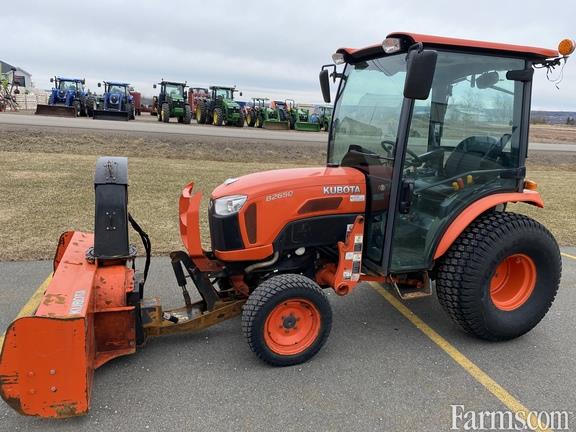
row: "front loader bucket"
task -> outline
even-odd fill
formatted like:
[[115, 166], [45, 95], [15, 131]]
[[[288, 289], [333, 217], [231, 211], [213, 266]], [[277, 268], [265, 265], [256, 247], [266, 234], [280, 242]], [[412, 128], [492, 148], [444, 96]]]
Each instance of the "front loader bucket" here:
[[263, 124], [263, 128], [265, 129], [274, 130], [288, 130], [290, 129], [290, 125], [288, 121], [269, 120], [265, 120]]
[[80, 232], [68, 232], [62, 236], [56, 255], [54, 272], [37, 291], [8, 328], [5, 337], [0, 337], [0, 395], [15, 410], [24, 415], [61, 418], [85, 414], [89, 408], [93, 374], [95, 369], [113, 358], [134, 353], [136, 344], [135, 327], [135, 307], [127, 305], [127, 298], [134, 294], [134, 271], [126, 265], [97, 266], [93, 260], [87, 259], [87, 251], [94, 245], [94, 235]]
[[126, 111], [101, 110], [100, 110], [93, 110], [93, 119], [104, 120], [112, 120], [129, 121], [129, 113]]
[[302, 122], [296, 122], [295, 125], [295, 130], [302, 131], [319, 132], [320, 130], [320, 124], [318, 123]]
[[35, 114], [38, 115], [42, 115], [64, 117], [76, 117], [76, 111], [74, 107], [70, 107], [63, 105], [44, 105], [38, 104]]

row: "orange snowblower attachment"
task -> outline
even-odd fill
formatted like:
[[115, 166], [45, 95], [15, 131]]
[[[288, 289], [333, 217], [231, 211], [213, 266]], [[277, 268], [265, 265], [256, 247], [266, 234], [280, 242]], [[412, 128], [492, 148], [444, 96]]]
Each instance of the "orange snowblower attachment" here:
[[126, 305], [127, 294], [133, 293], [133, 270], [123, 265], [104, 266], [100, 267], [86, 259], [86, 252], [93, 244], [93, 235], [79, 232], [64, 234], [70, 237], [66, 248], [61, 241], [60, 248], [65, 247], [53, 277], [42, 286], [26, 308], [32, 311], [30, 315], [19, 317], [8, 327], [0, 357], [0, 389], [2, 397], [16, 410], [23, 414], [47, 417], [65, 417], [83, 414], [88, 411], [93, 371], [110, 359], [135, 352], [135, 307]]
[[[179, 251], [171, 253], [172, 266], [185, 301], [184, 307], [164, 310], [158, 298], [142, 298], [150, 261], [151, 245], [147, 235], [127, 212], [127, 158], [102, 157], [97, 162], [95, 180], [95, 233], [67, 232], [61, 236], [54, 260], [54, 272], [36, 292], [8, 328], [5, 337], [0, 335], [0, 395], [12, 408], [24, 415], [61, 418], [86, 414], [89, 409], [94, 370], [115, 357], [132, 354], [150, 337], [200, 330], [240, 314], [246, 297], [231, 290], [217, 290], [208, 276], [222, 271], [222, 266], [202, 250], [198, 225], [198, 214], [201, 194], [192, 194], [193, 184], [185, 187], [180, 202], [182, 239], [192, 255]], [[128, 224], [140, 235], [145, 250], [146, 262], [143, 273], [134, 271], [135, 247], [129, 244]], [[191, 281], [202, 299], [193, 303], [186, 286]]]
[[[81, 232], [66, 232], [61, 237], [54, 262], [54, 272], [38, 290], [7, 330], [0, 353], [0, 395], [9, 405], [22, 414], [46, 417], [66, 417], [85, 414], [89, 409], [93, 371], [113, 358], [134, 353], [136, 348], [136, 304], [141, 300], [135, 285], [134, 271], [129, 265], [133, 258], [127, 248], [124, 252], [111, 251], [104, 245], [94, 244], [95, 235]], [[105, 210], [110, 214], [101, 228], [97, 224], [95, 232], [101, 230], [123, 235], [121, 227], [127, 224], [128, 214], [122, 214], [121, 202], [117, 202], [113, 211]], [[112, 164], [109, 168], [109, 182], [96, 186], [96, 192], [122, 199], [122, 189], [126, 189], [125, 181], [117, 175]], [[121, 193], [110, 194], [110, 188], [115, 188]], [[97, 205], [96, 214], [100, 213]]]

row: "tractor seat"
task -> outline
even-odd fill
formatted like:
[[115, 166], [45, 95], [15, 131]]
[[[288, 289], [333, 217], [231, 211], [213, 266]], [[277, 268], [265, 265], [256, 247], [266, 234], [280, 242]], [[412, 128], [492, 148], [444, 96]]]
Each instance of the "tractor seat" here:
[[502, 151], [500, 140], [489, 136], [472, 136], [461, 141], [447, 159], [444, 168], [444, 177], [449, 178], [472, 171], [476, 171], [484, 169], [493, 169], [497, 167], [497, 161]]
[[[421, 197], [421, 201], [420, 205], [424, 208], [439, 210], [447, 199], [451, 196], [458, 193], [452, 186], [452, 179], [457, 176], [465, 177], [469, 173], [475, 171], [496, 169], [502, 167], [498, 161], [502, 154], [502, 142], [494, 137], [486, 136], [471, 136], [460, 142], [448, 157], [444, 165], [443, 173], [437, 176], [418, 178], [415, 183], [415, 191], [426, 189]], [[435, 186], [428, 187], [435, 184]]]

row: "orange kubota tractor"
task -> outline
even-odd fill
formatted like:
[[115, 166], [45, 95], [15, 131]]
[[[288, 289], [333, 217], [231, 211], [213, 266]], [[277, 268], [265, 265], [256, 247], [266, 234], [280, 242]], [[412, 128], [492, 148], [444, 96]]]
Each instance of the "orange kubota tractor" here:
[[[172, 252], [171, 261], [185, 304], [180, 309], [164, 310], [158, 299], [143, 297], [151, 250], [150, 239], [127, 211], [127, 159], [103, 156], [97, 163], [95, 178], [95, 233], [67, 232], [61, 236], [54, 261], [54, 272], [6, 331], [0, 362], [1, 397], [22, 414], [49, 417], [80, 415], [88, 411], [94, 370], [115, 357], [132, 354], [151, 337], [201, 329], [242, 313], [242, 329], [252, 352], [271, 365], [283, 366], [306, 362], [319, 351], [331, 332], [332, 313], [324, 288], [348, 296], [363, 280], [389, 284], [402, 299], [431, 295], [434, 281], [439, 301], [450, 317], [468, 333], [492, 341], [512, 339], [529, 331], [543, 318], [554, 300], [562, 272], [558, 246], [549, 231], [531, 218], [505, 210], [509, 202], [522, 202], [540, 207], [544, 205], [535, 183], [525, 179], [533, 69], [562, 65], [575, 46], [567, 39], [555, 50], [394, 32], [380, 44], [361, 49], [340, 49], [333, 55], [334, 63], [346, 63], [342, 72], [334, 64], [323, 67], [319, 77], [326, 102], [330, 102], [329, 77], [339, 81], [328, 143], [328, 159], [325, 167], [275, 170], [229, 179], [211, 193], [208, 216], [213, 250], [201, 248], [199, 224], [200, 195], [191, 183], [184, 188], [179, 203], [180, 234], [186, 251]], [[141, 236], [147, 259], [142, 274], [134, 271], [135, 248], [127, 242], [129, 225]], [[202, 298], [193, 303], [186, 287], [191, 282]]]

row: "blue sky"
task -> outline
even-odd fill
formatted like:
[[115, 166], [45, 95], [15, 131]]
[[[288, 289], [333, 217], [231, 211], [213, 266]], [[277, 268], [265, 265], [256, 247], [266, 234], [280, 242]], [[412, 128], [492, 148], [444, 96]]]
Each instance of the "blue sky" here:
[[[573, 0], [558, 0], [553, 3], [529, 0], [504, 2], [488, 0], [470, 3], [443, 0], [400, 2], [332, 0], [328, 3], [293, 0], [289, 2], [172, 0], [168, 2], [100, 0], [96, 2], [60, 1], [29, 1], [25, 3], [7, 2], [1, 6], [0, 24], [3, 31], [0, 54], [1, 59], [30, 71], [38, 88], [49, 88], [49, 77], [56, 74], [85, 77], [89, 88], [96, 89], [96, 82], [102, 80], [129, 81], [145, 95], [155, 94], [151, 85], [161, 79], [185, 80], [194, 85], [237, 85], [244, 93], [244, 97], [263, 96], [274, 98], [290, 97], [301, 102], [321, 102], [317, 78], [320, 66], [331, 61], [331, 54], [340, 46], [356, 47], [381, 42], [388, 32], [403, 31], [555, 48], [560, 40], [566, 37], [576, 38], [573, 22], [576, 6]], [[545, 71], [537, 71], [534, 84], [533, 109], [576, 110], [576, 56], [567, 63], [559, 90], [545, 78]]]

